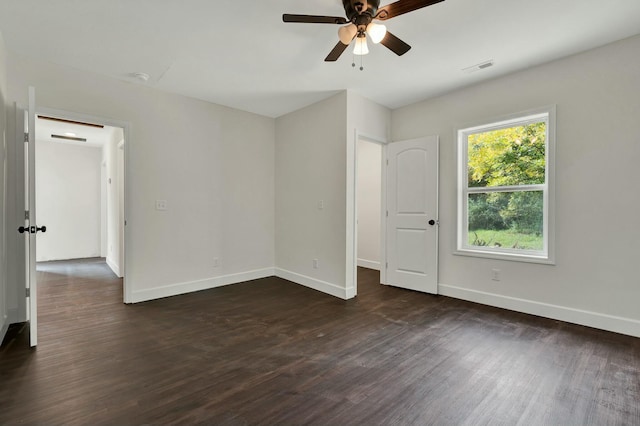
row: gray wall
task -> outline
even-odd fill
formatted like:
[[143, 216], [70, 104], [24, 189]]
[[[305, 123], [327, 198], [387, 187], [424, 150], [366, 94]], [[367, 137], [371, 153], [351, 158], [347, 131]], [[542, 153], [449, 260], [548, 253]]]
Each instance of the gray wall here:
[[[443, 294], [623, 332], [640, 336], [640, 289], [637, 264], [640, 257], [640, 233], [637, 222], [640, 200], [637, 177], [640, 147], [640, 35], [610, 45], [461, 90], [394, 111], [392, 117], [392, 132], [394, 141], [433, 134], [441, 136], [439, 283]], [[475, 258], [454, 255], [456, 224], [456, 183], [455, 130], [458, 126], [552, 104], [557, 104], [556, 209], [556, 266]], [[491, 280], [491, 268], [501, 269], [502, 279], [499, 283]]]
[[[391, 112], [349, 91], [275, 120], [19, 57], [9, 54], [9, 99], [26, 103], [27, 85], [37, 86], [39, 105], [118, 119], [130, 123], [128, 216], [130, 241], [128, 277], [134, 301], [160, 297], [276, 273], [297, 282], [342, 297], [354, 296], [355, 169], [354, 164], [357, 131], [380, 140], [405, 140], [433, 134], [441, 136], [440, 183], [440, 292], [447, 295], [640, 336], [640, 298], [636, 262], [640, 256], [639, 233], [634, 225], [640, 202], [635, 176], [640, 150], [640, 56], [640, 36], [497, 79]], [[551, 104], [558, 105], [556, 266], [492, 260], [453, 255], [455, 238], [456, 194], [455, 128], [462, 125]], [[168, 212], [155, 212], [155, 199], [169, 200]], [[492, 268], [502, 269], [502, 281], [491, 281]], [[319, 268], [313, 268], [313, 259], [319, 259]]]
[[37, 261], [46, 261], [100, 257], [100, 219], [101, 199], [100, 195], [102, 151], [100, 147], [80, 146], [44, 140], [36, 142], [36, 199], [38, 223], [48, 227], [47, 233], [37, 233]]
[[[114, 119], [129, 124], [130, 136], [127, 140], [127, 172], [128, 245], [126, 255], [126, 277], [129, 301], [133, 302], [177, 294], [273, 274], [274, 256], [274, 119], [268, 118], [87, 73], [25, 58], [10, 51], [8, 65], [9, 98], [25, 105], [28, 85], [36, 87], [37, 106]], [[168, 211], [154, 210], [157, 199], [168, 200]], [[15, 290], [13, 305], [20, 306], [23, 300]]]
[[7, 267], [6, 244], [7, 240], [6, 236], [8, 229], [6, 225], [7, 197], [6, 185], [7, 185], [6, 173], [7, 133], [6, 117], [7, 119], [6, 96], [7, 91], [6, 82], [6, 55], [4, 41], [0, 32], [0, 342], [1, 342], [9, 323], [9, 319], [7, 297]]

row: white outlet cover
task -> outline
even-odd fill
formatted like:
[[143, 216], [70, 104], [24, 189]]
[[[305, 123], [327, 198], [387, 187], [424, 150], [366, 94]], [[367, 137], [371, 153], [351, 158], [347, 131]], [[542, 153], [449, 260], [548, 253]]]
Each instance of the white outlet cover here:
[[168, 207], [168, 204], [166, 200], [156, 200], [156, 210], [161, 211], [166, 211]]

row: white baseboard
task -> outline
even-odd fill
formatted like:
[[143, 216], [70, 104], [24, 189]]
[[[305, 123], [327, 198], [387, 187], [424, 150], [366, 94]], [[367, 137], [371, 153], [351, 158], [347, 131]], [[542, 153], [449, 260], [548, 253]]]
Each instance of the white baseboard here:
[[122, 278], [123, 277], [120, 270], [119, 266], [116, 262], [111, 259], [107, 257], [106, 259], [106, 263], [118, 278]]
[[640, 321], [632, 319], [614, 316], [572, 308], [538, 302], [468, 289], [449, 285], [439, 284], [439, 294], [446, 296], [482, 304], [558, 320], [619, 333], [636, 337], [640, 337]]
[[146, 290], [134, 291], [131, 298], [131, 303], [136, 303], [168, 297], [230, 285], [262, 278], [270, 277], [275, 275], [273, 267], [264, 269], [229, 275], [191, 282], [179, 283]]
[[275, 274], [278, 277], [295, 283], [345, 300], [355, 297], [355, 289], [352, 287], [348, 289], [337, 285], [306, 276], [282, 269], [276, 267]]
[[364, 259], [358, 259], [357, 262], [357, 266], [361, 267], [380, 271], [381, 270], [381, 266], [380, 262], [377, 262]]

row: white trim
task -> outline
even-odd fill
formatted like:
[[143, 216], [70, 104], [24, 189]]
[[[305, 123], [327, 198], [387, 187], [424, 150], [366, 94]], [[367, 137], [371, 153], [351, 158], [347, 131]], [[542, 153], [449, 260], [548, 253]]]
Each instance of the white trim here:
[[114, 273], [118, 278], [122, 278], [122, 275], [119, 267], [116, 262], [115, 262], [111, 259], [108, 256], [106, 259], [106, 263], [109, 267]]
[[357, 220], [357, 150], [359, 134], [357, 129], [354, 129], [353, 136], [353, 141], [347, 133], [346, 162], [346, 198], [345, 202], [346, 208], [346, 227], [345, 232], [346, 236], [345, 253], [345, 286], [357, 288], [357, 244], [358, 246]]
[[543, 317], [610, 331], [640, 338], [640, 321], [632, 319], [572, 308], [490, 293], [443, 284], [439, 284], [440, 294], [445, 296], [491, 306]]
[[387, 276], [387, 270], [386, 266], [388, 261], [387, 256], [387, 226], [388, 218], [386, 213], [387, 211], [387, 195], [388, 187], [387, 189], [388, 169], [388, 153], [387, 151], [389, 144], [384, 144], [382, 148], [382, 161], [381, 168], [382, 166], [381, 180], [381, 210], [380, 233], [381, 238], [380, 245], [381, 243], [380, 264], [380, 283], [383, 284], [388, 285]]
[[[458, 126], [455, 132], [457, 169], [457, 219], [455, 237], [455, 249], [453, 254], [502, 260], [549, 264], [555, 265], [555, 157], [556, 135], [556, 105], [551, 105], [496, 118], [483, 120], [464, 126]], [[537, 185], [507, 186], [501, 187], [479, 187], [469, 188], [467, 183], [468, 161], [468, 136], [476, 133], [496, 130], [535, 123], [542, 121], [546, 123], [547, 136], [545, 154], [545, 183]], [[506, 248], [480, 247], [468, 245], [468, 195], [475, 193], [510, 192], [541, 191], [543, 195], [543, 249], [539, 251], [535, 250], [524, 250], [518, 251]]]
[[555, 265], [555, 261], [548, 259], [544, 256], [540, 256], [536, 254], [528, 254], [524, 250], [520, 253], [511, 253], [505, 252], [501, 253], [497, 250], [491, 251], [485, 251], [468, 249], [453, 250], [453, 255], [474, 257], [508, 261], [515, 261], [527, 263], [531, 263], [551, 265]]
[[184, 294], [235, 284], [242, 283], [248, 281], [274, 276], [274, 268], [266, 268], [259, 270], [251, 271], [189, 282], [178, 283], [150, 289], [138, 291], [134, 291], [132, 295], [131, 303], [136, 303]]
[[361, 267], [380, 271], [381, 269], [381, 263], [376, 261], [372, 261], [359, 258], [357, 262], [357, 266]]
[[275, 268], [275, 276], [312, 289], [319, 291], [326, 294], [346, 300], [355, 297], [355, 287], [344, 288], [338, 285], [323, 281], [314, 278], [299, 274], [279, 268]]

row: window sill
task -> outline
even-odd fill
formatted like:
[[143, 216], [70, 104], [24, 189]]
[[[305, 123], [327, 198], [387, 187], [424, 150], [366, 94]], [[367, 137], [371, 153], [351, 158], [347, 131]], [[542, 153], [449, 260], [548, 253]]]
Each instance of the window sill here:
[[551, 265], [555, 265], [555, 260], [549, 256], [525, 254], [507, 253], [502, 253], [468, 249], [461, 249], [453, 252], [454, 255], [472, 257], [482, 258], [507, 261]]

